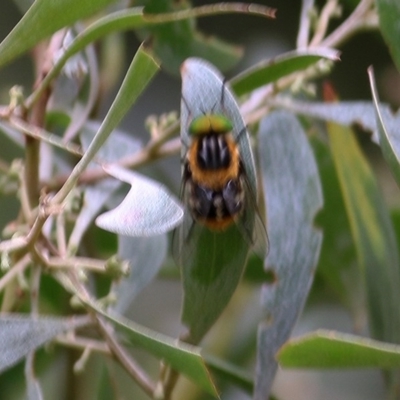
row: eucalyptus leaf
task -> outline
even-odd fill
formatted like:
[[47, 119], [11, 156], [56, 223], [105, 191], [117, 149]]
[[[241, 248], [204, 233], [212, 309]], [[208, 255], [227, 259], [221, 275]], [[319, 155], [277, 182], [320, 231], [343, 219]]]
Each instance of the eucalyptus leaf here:
[[209, 355], [204, 355], [205, 362], [209, 370], [216, 376], [230, 383], [235, 385], [245, 391], [246, 393], [251, 394], [253, 391], [253, 379], [252, 375], [248, 372], [228, 362]]
[[[214, 232], [197, 223], [192, 223], [190, 211], [186, 209], [184, 222], [181, 228], [175, 233], [178, 237], [182, 250], [189, 257], [184, 257], [179, 261], [181, 265], [184, 292], [182, 316], [182, 320], [189, 329], [188, 341], [197, 344], [214, 323], [226, 306], [237, 286], [245, 267], [250, 245], [244, 238], [239, 228], [234, 224], [222, 232]], [[187, 146], [190, 142], [188, 131], [189, 126], [193, 118], [209, 113], [216, 114], [222, 114], [232, 122], [233, 128], [232, 134], [238, 143], [240, 154], [252, 191], [256, 194], [256, 179], [254, 163], [247, 132], [237, 104], [228, 87], [224, 84], [224, 80], [220, 73], [212, 65], [201, 59], [190, 58], [181, 66], [182, 80], [181, 126], [182, 153], [184, 159]], [[254, 209], [248, 204], [244, 214], [249, 232], [253, 231], [255, 215]], [[191, 232], [187, 237], [186, 228]]]
[[400, 302], [400, 272], [399, 257], [395, 234], [388, 212], [373, 173], [354, 136], [350, 129], [331, 122], [328, 126], [328, 130], [331, 149], [342, 192], [354, 242], [357, 250], [357, 259], [365, 278], [371, 335], [376, 339], [393, 343], [400, 343], [400, 315], [398, 306]]
[[233, 91], [239, 96], [250, 92], [260, 87], [269, 83], [274, 82], [281, 78], [297, 71], [303, 70], [323, 59], [337, 61], [339, 58], [339, 51], [332, 49], [319, 48], [308, 50], [296, 50], [273, 58], [269, 60], [262, 61], [241, 73], [232, 79], [230, 81]]
[[76, 183], [82, 173], [88, 166], [114, 129], [118, 126], [122, 119], [154, 76], [160, 67], [142, 45], [137, 51], [131, 63], [119, 90], [109, 110], [97, 132], [81, 159], [75, 167], [63, 186], [52, 199], [53, 203], [62, 202]]
[[272, 283], [264, 285], [262, 289], [261, 302], [265, 312], [265, 322], [260, 324], [258, 334], [257, 360], [254, 399], [259, 400], [268, 398], [277, 368], [275, 355], [279, 348], [287, 341], [306, 300], [312, 282], [319, 256], [322, 242], [322, 233], [316, 230], [313, 226], [315, 216], [323, 204], [320, 179], [315, 159], [306, 135], [297, 119], [290, 112], [278, 111], [271, 114], [261, 121], [259, 132], [259, 154], [263, 182], [266, 195], [266, 201], [270, 249], [265, 268], [273, 273], [274, 279]]
[[29, 316], [15, 314], [11, 315], [0, 315], [0, 342], [2, 346], [2, 350], [0, 353], [0, 372], [9, 368], [28, 355], [32, 351], [42, 346], [56, 336], [64, 332], [73, 330], [88, 324], [88, 319], [85, 317], [61, 318], [45, 317], [34, 318]]
[[117, 302], [114, 308], [120, 313], [125, 313], [133, 300], [142, 289], [152, 280], [159, 270], [167, 254], [167, 250], [168, 244], [167, 237], [165, 234], [151, 237], [134, 237], [118, 236], [118, 254], [119, 258], [129, 261], [130, 267], [130, 271], [129, 276], [120, 283], [117, 288]]
[[218, 398], [217, 392], [200, 354], [200, 348], [180, 342], [173, 338], [167, 336], [138, 324], [114, 313], [108, 313], [101, 309], [98, 305], [83, 298], [81, 300], [98, 313], [114, 324], [117, 330], [124, 334], [126, 342], [134, 346], [145, 350], [162, 360], [171, 365], [172, 368], [180, 372], [191, 380], [208, 393]]
[[362, 326], [365, 313], [359, 311], [365, 309], [365, 289], [361, 272], [357, 265], [356, 251], [352, 237], [349, 222], [346, 213], [344, 201], [342, 197], [339, 183], [329, 146], [326, 140], [313, 137], [310, 142], [317, 160], [322, 183], [324, 202], [323, 210], [317, 215], [316, 225], [323, 230], [324, 236], [317, 273], [347, 308], [351, 311], [355, 326]]
[[[28, 107], [38, 99], [40, 95], [50, 83], [60, 72], [68, 59], [94, 41], [106, 35], [116, 31], [122, 31], [130, 29], [135, 29], [157, 25], [164, 25], [169, 22], [175, 22], [202, 16], [213, 15], [236, 12], [243, 13], [243, 8], [240, 4], [236, 9], [235, 4], [224, 3], [226, 4], [211, 5], [169, 13], [152, 15], [143, 13], [143, 7], [135, 7], [117, 11], [97, 20], [76, 38], [57, 61], [53, 67], [35, 91], [29, 98], [26, 103]], [[208, 47], [201, 38], [197, 40], [192, 43], [203, 51], [207, 48], [209, 56], [216, 58], [218, 55], [225, 54], [225, 60], [218, 61], [226, 66], [230, 61], [229, 53], [231, 50], [220, 42], [212, 41]], [[244, 9], [246, 13], [268, 17], [273, 17], [275, 10], [264, 6], [253, 7]], [[174, 42], [173, 49], [178, 46]], [[198, 47], [197, 41], [201, 41]], [[233, 53], [231, 56], [236, 57]]]
[[[51, 1], [45, 0], [36, 0], [24, 15], [20, 21], [8, 35], [0, 44], [0, 67], [31, 48], [57, 31], [65, 27], [72, 25], [79, 20], [87, 17], [117, 0], [90, 0], [86, 1], [76, 0]], [[49, 18], [49, 16], [57, 16], [53, 18]]]
[[282, 367], [291, 368], [380, 368], [386, 369], [393, 368], [400, 368], [400, 346], [363, 337], [339, 332], [324, 330], [318, 330], [298, 338], [292, 339], [285, 344], [279, 351], [277, 355], [278, 361]]
[[162, 184], [156, 182], [142, 175], [115, 165], [111, 165], [104, 168], [106, 172], [118, 179], [131, 185], [131, 189], [120, 205], [114, 209], [100, 215], [96, 220], [96, 224], [100, 227], [104, 229], [118, 234], [130, 236], [142, 236], [146, 237], [163, 234], [171, 230], [179, 224], [183, 217], [183, 211], [180, 205]]
[[380, 30], [387, 45], [391, 53], [394, 62], [397, 67], [398, 71], [400, 71], [400, 28], [399, 24], [400, 16], [400, 4], [398, 0], [376, 0], [377, 7], [378, 11], [379, 19]]

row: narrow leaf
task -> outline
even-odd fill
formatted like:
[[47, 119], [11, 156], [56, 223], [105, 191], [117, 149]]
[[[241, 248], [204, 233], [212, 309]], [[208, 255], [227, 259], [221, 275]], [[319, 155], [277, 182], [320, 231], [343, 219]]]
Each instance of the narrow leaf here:
[[207, 392], [217, 397], [216, 389], [210, 377], [200, 353], [200, 348], [179, 342], [175, 339], [151, 330], [133, 322], [121, 316], [104, 312], [100, 307], [93, 303], [81, 298], [82, 301], [98, 313], [102, 315], [114, 324], [119, 331], [123, 333], [130, 344], [145, 350], [162, 360], [171, 365], [172, 368], [182, 373]]
[[400, 303], [400, 274], [399, 257], [394, 230], [390, 218], [374, 176], [351, 130], [334, 123], [328, 123], [328, 130], [332, 154], [335, 164], [357, 253], [358, 262], [365, 276], [369, 314], [369, 320], [372, 336], [377, 339], [393, 343], [400, 343], [400, 315], [398, 307]]
[[117, 0], [101, 0], [91, 1], [69, 0], [58, 1], [36, 0], [19, 22], [0, 45], [0, 67], [23, 53], [62, 28], [72, 25], [79, 20], [89, 16]]
[[387, 369], [400, 367], [400, 346], [350, 334], [324, 330], [317, 330], [317, 331], [289, 341], [281, 348], [277, 355], [278, 361], [282, 367], [291, 368], [380, 368]]
[[223, 380], [235, 385], [245, 391], [246, 393], [251, 394], [253, 391], [253, 378], [251, 374], [244, 370], [230, 363], [225, 361], [209, 355], [205, 355], [204, 357], [207, 366], [210, 371], [216, 376]]
[[259, 156], [266, 199], [270, 252], [267, 259], [265, 269], [272, 272], [275, 278], [271, 284], [263, 284], [261, 299], [265, 314], [265, 322], [259, 325], [254, 399], [259, 400], [268, 398], [277, 368], [275, 357], [277, 351], [288, 338], [303, 307], [310, 289], [318, 260], [322, 241], [322, 233], [315, 230], [313, 226], [315, 215], [322, 206], [322, 193], [318, 170], [313, 153], [305, 133], [296, 118], [288, 112], [277, 111], [262, 120], [259, 131]]
[[263, 61], [253, 66], [249, 69], [244, 71], [232, 79], [230, 82], [235, 93], [239, 96], [250, 92], [268, 83], [275, 82], [279, 79], [292, 73], [303, 70], [323, 59], [333, 60], [335, 61], [339, 59], [339, 52], [332, 49], [315, 49], [311, 50], [298, 50], [281, 55], [269, 60]]
[[73, 187], [77, 182], [81, 174], [88, 166], [104, 143], [112, 132], [118, 125], [129, 109], [149, 83], [159, 69], [158, 65], [149, 53], [141, 46], [136, 53], [127, 72], [119, 90], [108, 112], [93, 140], [79, 162], [74, 169], [64, 185], [52, 200], [55, 204], [63, 201]]
[[318, 268], [318, 274], [343, 303], [351, 311], [355, 326], [363, 326], [365, 313], [359, 311], [364, 306], [365, 294], [365, 289], [361, 273], [357, 263], [355, 247], [353, 242], [344, 202], [342, 197], [339, 183], [329, 146], [326, 140], [313, 137], [311, 142], [318, 164], [323, 189], [324, 205], [323, 209], [317, 216], [316, 225], [323, 230], [324, 236]]

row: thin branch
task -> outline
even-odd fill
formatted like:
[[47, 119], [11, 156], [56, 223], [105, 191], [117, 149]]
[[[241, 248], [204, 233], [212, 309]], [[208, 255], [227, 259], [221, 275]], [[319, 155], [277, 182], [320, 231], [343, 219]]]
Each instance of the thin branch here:
[[374, 5], [374, 0], [361, 0], [360, 2], [353, 12], [339, 27], [323, 40], [321, 41], [320, 46], [327, 47], [337, 47], [361, 29], [374, 28], [378, 27], [377, 22], [378, 24], [377, 18], [371, 17], [375, 14], [375, 12], [371, 15]]
[[82, 257], [70, 257], [66, 258], [58, 257], [51, 257], [46, 261], [46, 265], [48, 268], [61, 270], [64, 269], [80, 269], [80, 268], [89, 270], [93, 272], [103, 273], [106, 272], [105, 266], [106, 262], [100, 260]]
[[302, 0], [302, 6], [300, 18], [300, 24], [296, 43], [296, 47], [299, 49], [308, 47], [309, 36], [311, 23], [311, 13], [313, 9], [314, 5], [314, 0]]
[[329, 23], [332, 17], [337, 16], [339, 10], [338, 0], [328, 0], [325, 5], [319, 17], [314, 36], [310, 42], [309, 46], [314, 47], [318, 46], [325, 36], [328, 29]]
[[116, 339], [114, 333], [112, 329], [108, 323], [104, 321], [104, 319], [97, 315], [96, 318], [99, 326], [102, 332], [109, 347], [115, 356], [127, 371], [135, 380], [138, 383], [145, 393], [152, 397], [155, 391], [156, 387], [153, 381], [152, 382], [144, 371], [142, 371], [141, 367], [136, 363], [129, 356], [126, 351], [119, 343]]
[[[136, 169], [157, 160], [179, 154], [181, 146], [179, 137], [163, 144], [156, 150], [152, 147], [146, 147], [140, 151], [130, 156], [121, 159], [118, 163], [119, 166], [127, 168]], [[86, 170], [86, 171], [82, 173], [78, 181], [79, 184], [90, 184], [110, 176], [101, 168]], [[50, 190], [57, 190], [67, 179], [68, 175], [61, 175], [53, 182], [47, 182], [46, 187]], [[157, 141], [157, 146], [160, 144]]]
[[[105, 339], [109, 348], [115, 357], [144, 391], [147, 394], [152, 398], [156, 388], [155, 385], [137, 363], [135, 363], [123, 347], [119, 343], [112, 328], [109, 323], [105, 321], [103, 317], [91, 310], [90, 310], [97, 323], [97, 324]], [[77, 295], [85, 301], [89, 303], [93, 302], [89, 293], [86, 288], [79, 279], [75, 271], [71, 271], [65, 275], [72, 284]]]
[[0, 280], [0, 292], [19, 274], [24, 272], [25, 270], [29, 265], [31, 260], [29, 255], [27, 254], [23, 257], [11, 268], [9, 270]]
[[59, 336], [55, 339], [55, 342], [66, 347], [70, 347], [79, 350], [85, 350], [86, 348], [109, 356], [113, 356], [108, 346], [105, 342], [93, 339], [78, 337], [74, 335], [67, 334]]

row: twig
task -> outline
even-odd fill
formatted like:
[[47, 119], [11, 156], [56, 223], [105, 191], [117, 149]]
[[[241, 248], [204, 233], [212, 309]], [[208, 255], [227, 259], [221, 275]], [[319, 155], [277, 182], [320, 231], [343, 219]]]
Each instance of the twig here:
[[27, 254], [19, 260], [0, 280], [0, 292], [7, 286], [9, 282], [15, 278], [18, 274], [23, 273], [26, 268], [28, 267], [31, 260], [29, 255]]
[[113, 356], [108, 346], [105, 342], [93, 339], [84, 338], [73, 335], [66, 334], [59, 336], [54, 341], [59, 344], [64, 346], [69, 347], [80, 350], [83, 350], [87, 348], [94, 351], [110, 356]]
[[309, 46], [312, 47], [318, 46], [319, 44], [325, 36], [327, 31], [330, 19], [338, 13], [338, 0], [327, 0], [327, 1], [318, 19], [318, 21], [314, 36], [310, 42]]
[[314, 0], [302, 0], [302, 6], [300, 18], [300, 23], [299, 30], [296, 43], [296, 47], [299, 49], [308, 47], [309, 36], [311, 23], [311, 13], [314, 6]]
[[105, 265], [106, 262], [104, 261], [82, 257], [70, 257], [66, 258], [58, 257], [51, 257], [46, 261], [46, 265], [48, 268], [61, 270], [64, 269], [80, 269], [80, 268], [89, 270], [93, 272], [97, 272], [102, 273], [106, 272]]
[[[115, 335], [109, 323], [104, 320], [104, 318], [93, 311], [89, 309], [97, 323], [106, 341], [109, 348], [114, 356], [121, 364], [144, 391], [146, 393], [152, 398], [156, 388], [154, 384], [140, 366], [131, 359], [125, 350], [119, 343], [115, 337]], [[77, 276], [76, 271], [71, 271], [64, 276], [72, 283], [74, 289], [78, 291], [76, 294], [88, 303], [92, 303], [93, 301], [85, 286], [82, 283]]]
[[374, 2], [373, 0], [361, 0], [360, 2], [353, 12], [339, 27], [323, 40], [321, 41], [320, 46], [327, 47], [336, 47], [342, 44], [342, 43], [361, 29], [374, 28], [378, 28], [378, 21], [376, 17], [376, 13], [372, 13]]

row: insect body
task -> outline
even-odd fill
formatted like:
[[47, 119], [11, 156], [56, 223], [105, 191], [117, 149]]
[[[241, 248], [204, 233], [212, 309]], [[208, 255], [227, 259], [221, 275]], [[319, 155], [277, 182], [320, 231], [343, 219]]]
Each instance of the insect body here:
[[248, 181], [244, 165], [241, 158], [238, 137], [234, 138], [232, 134], [233, 126], [231, 121], [223, 115], [215, 114], [204, 114], [193, 119], [187, 129], [192, 140], [187, 150], [184, 160], [182, 187], [181, 197], [187, 209], [184, 224], [176, 229], [179, 233], [174, 235], [174, 256], [178, 260], [189, 257], [192, 251], [190, 247], [195, 243], [195, 238], [191, 237], [196, 224], [201, 225], [206, 229], [217, 234], [222, 233], [234, 225], [238, 228], [242, 236], [251, 247], [255, 246], [256, 236], [259, 240], [254, 251], [263, 259], [267, 252], [268, 240], [264, 225], [257, 211], [255, 195]]
[[187, 153], [184, 168], [184, 180], [187, 184], [189, 209], [194, 219], [203, 224], [210, 229], [216, 231], [222, 231], [234, 222], [236, 216], [242, 211], [244, 204], [244, 192], [241, 177], [243, 170], [237, 144], [231, 135], [232, 125], [229, 119], [221, 115], [204, 115], [193, 120], [189, 127], [189, 132], [194, 139]]

